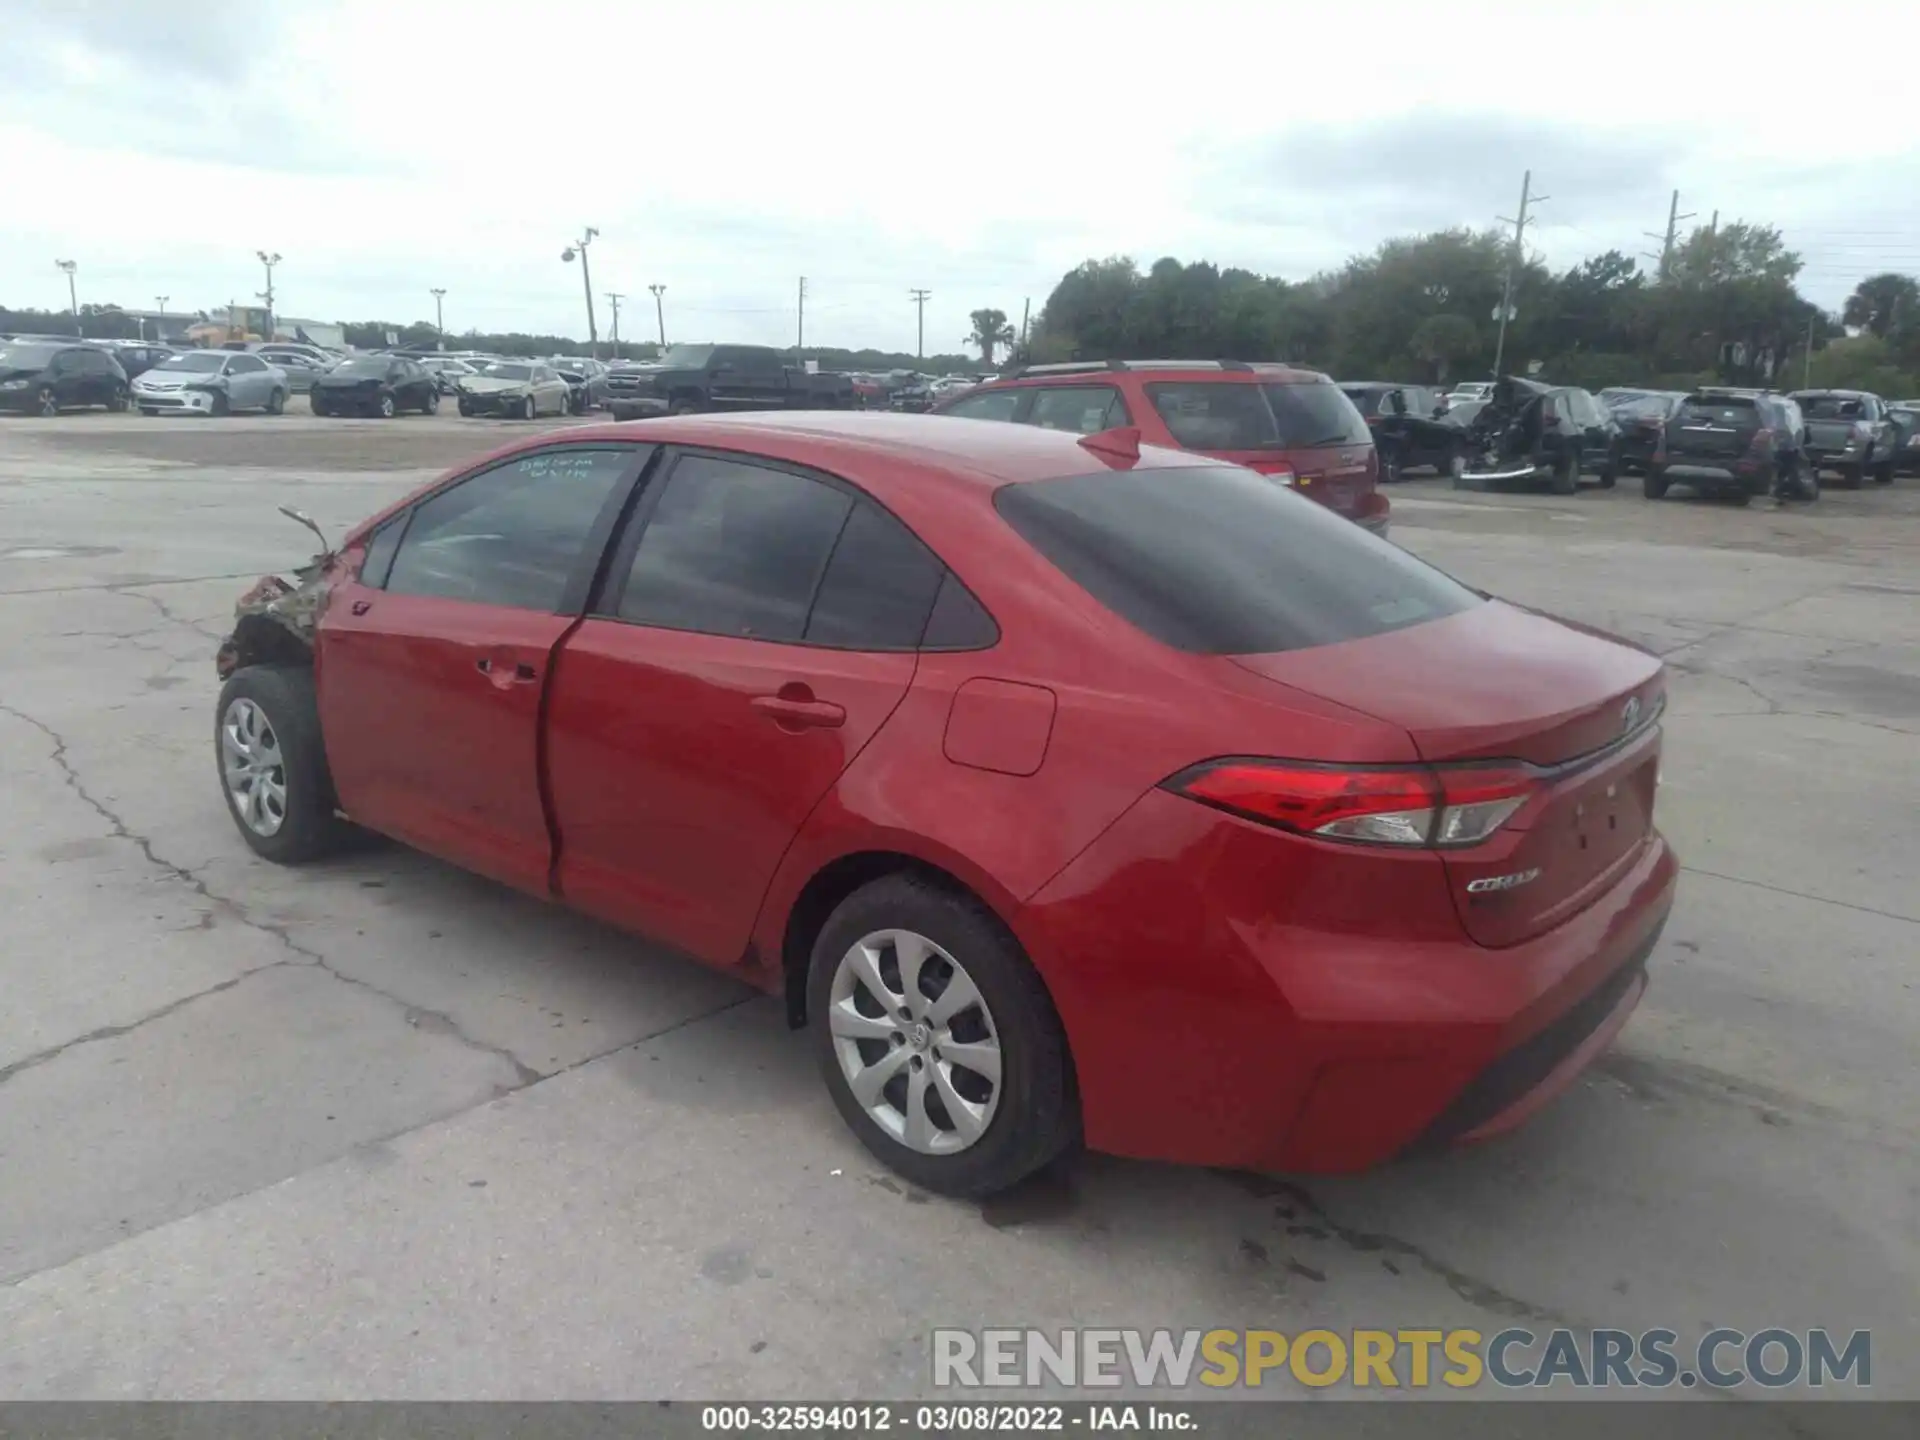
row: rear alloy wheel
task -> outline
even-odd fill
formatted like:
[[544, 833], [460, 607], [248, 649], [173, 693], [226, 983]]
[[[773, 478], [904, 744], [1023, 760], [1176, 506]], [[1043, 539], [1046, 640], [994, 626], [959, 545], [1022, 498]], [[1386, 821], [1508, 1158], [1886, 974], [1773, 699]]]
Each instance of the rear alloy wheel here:
[[1014, 1185], [1065, 1152], [1078, 1138], [1077, 1110], [1065, 1037], [1044, 986], [1012, 936], [980, 903], [910, 876], [896, 874], [871, 883], [842, 902], [817, 936], [810, 961], [808, 1008], [823, 1076], [842, 1116], [868, 1150], [911, 1182], [935, 1193], [961, 1197], [986, 1196]]
[[1398, 483], [1402, 479], [1403, 463], [1402, 456], [1396, 448], [1388, 448], [1381, 453], [1381, 482], [1388, 484]]
[[393, 395], [389, 393], [381, 393], [377, 403], [377, 413], [381, 419], [390, 419], [394, 417], [397, 409]]
[[36, 414], [43, 418], [53, 418], [59, 414], [58, 396], [51, 386], [43, 386], [36, 394]]
[[276, 388], [270, 395], [266, 407], [266, 414], [273, 416], [279, 416], [284, 412], [286, 401], [286, 392]]
[[536, 402], [532, 394], [522, 397], [519, 408], [519, 416], [522, 420], [531, 421], [535, 419], [537, 413]]
[[1643, 479], [1643, 494], [1647, 499], [1656, 500], [1663, 498], [1668, 491], [1669, 479], [1663, 470], [1649, 468]]

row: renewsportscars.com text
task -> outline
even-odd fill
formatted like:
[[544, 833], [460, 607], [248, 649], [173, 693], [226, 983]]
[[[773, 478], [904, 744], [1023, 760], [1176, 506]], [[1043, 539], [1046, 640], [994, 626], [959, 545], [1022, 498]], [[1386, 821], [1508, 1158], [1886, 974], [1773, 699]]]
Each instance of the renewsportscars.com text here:
[[1515, 1327], [1487, 1335], [1472, 1329], [1232, 1330], [1116, 1329], [1014, 1330], [935, 1329], [931, 1337], [933, 1384], [939, 1388], [1031, 1387], [1180, 1389], [1192, 1384], [1219, 1389], [1271, 1386], [1468, 1389], [1489, 1384], [1504, 1388], [1708, 1388], [1871, 1385], [1871, 1331], [1715, 1329], [1687, 1344], [1673, 1330], [1557, 1329], [1543, 1334]]

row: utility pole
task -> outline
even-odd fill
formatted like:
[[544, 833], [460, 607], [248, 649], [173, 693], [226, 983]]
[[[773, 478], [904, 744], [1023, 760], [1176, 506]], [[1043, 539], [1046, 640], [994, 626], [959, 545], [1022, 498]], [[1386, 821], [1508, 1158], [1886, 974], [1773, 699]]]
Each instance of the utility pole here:
[[916, 354], [917, 358], [924, 358], [924, 306], [931, 293], [928, 289], [915, 288], [910, 291], [910, 296], [916, 305], [918, 313], [917, 341]]
[[594, 227], [584, 227], [582, 238], [562, 251], [561, 260], [570, 263], [577, 257], [581, 263], [589, 329], [589, 347], [592, 358], [598, 358], [597, 332], [592, 295], [588, 248], [599, 233]]
[[156, 299], [159, 316], [156, 338], [163, 343], [168, 340], [165, 332], [166, 308], [170, 297], [165, 295], [157, 295]]
[[626, 296], [620, 292], [607, 292], [606, 296], [611, 310], [611, 336], [610, 340], [613, 358], [617, 360], [620, 356], [619, 327], [619, 311], [620, 303]]
[[659, 283], [649, 284], [649, 289], [656, 301], [656, 313], [658, 325], [658, 338], [660, 347], [664, 351], [666, 344], [664, 325], [663, 296], [667, 285]]
[[1669, 278], [1678, 225], [1682, 221], [1695, 218], [1694, 213], [1680, 214], [1677, 209], [1680, 193], [1677, 189], [1672, 192], [1669, 215], [1664, 235], [1643, 231], [1646, 238], [1662, 241], [1662, 248], [1658, 258], [1648, 254], [1645, 258], [1657, 258], [1659, 262], [1659, 278], [1663, 283]]
[[1814, 312], [1809, 312], [1806, 342], [1803, 360], [1803, 389], [1811, 389], [1810, 369], [1813, 347], [1815, 320], [1816, 316]]
[[434, 287], [430, 291], [436, 302], [436, 317], [437, 349], [444, 351], [445, 347], [445, 338], [443, 304], [444, 297], [447, 292], [444, 288]]
[[273, 269], [283, 259], [278, 252], [270, 253], [260, 249], [257, 254], [265, 269], [266, 288], [259, 296], [265, 305], [267, 313], [266, 333], [261, 336], [262, 340], [273, 341], [277, 327], [274, 298]]
[[69, 284], [71, 314], [75, 327], [76, 337], [81, 337], [83, 333], [77, 301], [77, 290], [75, 276], [78, 262], [68, 259], [56, 260], [56, 267], [64, 272]]
[[1030, 306], [1030, 296], [1023, 300], [1023, 309], [1019, 340], [1021, 352], [1025, 356], [1029, 328]]
[[1513, 316], [1512, 295], [1515, 268], [1522, 256], [1523, 239], [1530, 205], [1542, 203], [1550, 197], [1532, 196], [1530, 190], [1531, 174], [1530, 170], [1523, 173], [1523, 183], [1517, 216], [1511, 219], [1507, 217], [1495, 217], [1514, 226], [1514, 237], [1505, 270], [1502, 299], [1497, 317], [1499, 326], [1493, 378], [1497, 380], [1502, 372], [1505, 339], [1509, 321]]
[[798, 299], [796, 345], [796, 359], [801, 358], [804, 342], [804, 314], [807, 291], [807, 277], [801, 276], [798, 282]]

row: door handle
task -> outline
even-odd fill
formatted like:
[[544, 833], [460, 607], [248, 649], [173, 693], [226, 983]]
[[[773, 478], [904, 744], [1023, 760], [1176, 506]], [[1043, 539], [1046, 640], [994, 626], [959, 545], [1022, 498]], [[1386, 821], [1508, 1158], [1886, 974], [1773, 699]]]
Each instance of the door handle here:
[[796, 729], [813, 728], [837, 728], [844, 723], [846, 713], [844, 708], [832, 703], [794, 696], [773, 695], [753, 697], [750, 703], [754, 709], [784, 728]]

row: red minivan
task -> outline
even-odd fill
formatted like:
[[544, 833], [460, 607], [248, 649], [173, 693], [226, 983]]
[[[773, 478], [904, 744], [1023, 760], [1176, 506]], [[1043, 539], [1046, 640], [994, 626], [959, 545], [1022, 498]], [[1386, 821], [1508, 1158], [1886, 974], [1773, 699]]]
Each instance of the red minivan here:
[[1307, 496], [1382, 536], [1388, 531], [1390, 504], [1378, 488], [1378, 460], [1368, 424], [1346, 395], [1326, 374], [1283, 364], [1252, 364], [1240, 361], [1110, 360], [1027, 366], [936, 407], [934, 414], [1006, 421], [1084, 434], [1129, 427], [1137, 429], [1141, 443], [1199, 452], [1287, 480]]

